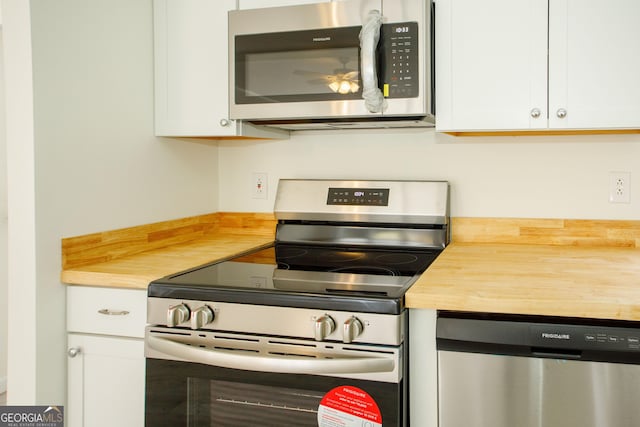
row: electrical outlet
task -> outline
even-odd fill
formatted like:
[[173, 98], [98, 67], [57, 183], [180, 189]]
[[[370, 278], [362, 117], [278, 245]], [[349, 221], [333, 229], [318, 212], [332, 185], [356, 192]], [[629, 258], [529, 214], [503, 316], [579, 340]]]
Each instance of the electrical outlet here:
[[252, 173], [252, 197], [255, 199], [267, 199], [267, 173]]
[[609, 172], [609, 203], [630, 203], [630, 172]]

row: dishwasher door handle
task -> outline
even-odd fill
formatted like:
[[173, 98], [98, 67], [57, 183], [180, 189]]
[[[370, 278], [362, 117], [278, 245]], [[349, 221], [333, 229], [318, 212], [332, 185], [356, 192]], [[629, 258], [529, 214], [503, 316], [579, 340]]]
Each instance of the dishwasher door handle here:
[[582, 351], [578, 350], [559, 349], [549, 348], [545, 348], [533, 347], [531, 350], [531, 355], [535, 357], [544, 358], [564, 359], [573, 360], [580, 360], [582, 357]]
[[186, 361], [234, 369], [280, 373], [305, 374], [352, 374], [386, 372], [392, 372], [395, 368], [395, 361], [389, 358], [367, 357], [350, 357], [330, 359], [322, 359], [307, 357], [272, 357], [241, 354], [230, 351], [205, 349], [184, 344], [170, 340], [149, 335], [146, 340], [149, 347], [168, 356]]

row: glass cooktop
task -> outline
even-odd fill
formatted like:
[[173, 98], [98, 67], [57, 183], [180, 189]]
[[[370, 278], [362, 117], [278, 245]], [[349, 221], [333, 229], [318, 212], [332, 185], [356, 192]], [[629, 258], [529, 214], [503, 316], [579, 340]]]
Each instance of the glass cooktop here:
[[382, 309], [396, 311], [402, 308], [404, 293], [440, 253], [442, 249], [400, 250], [297, 245], [293, 244], [277, 244], [242, 255], [226, 261], [209, 264], [151, 282], [149, 289], [150, 296], [232, 302], [255, 303], [285, 306], [312, 307], [331, 302], [327, 309], [340, 309], [336, 304], [350, 310], [355, 310], [354, 304], [368, 307], [369, 312], [372, 305], [377, 305], [376, 312]]

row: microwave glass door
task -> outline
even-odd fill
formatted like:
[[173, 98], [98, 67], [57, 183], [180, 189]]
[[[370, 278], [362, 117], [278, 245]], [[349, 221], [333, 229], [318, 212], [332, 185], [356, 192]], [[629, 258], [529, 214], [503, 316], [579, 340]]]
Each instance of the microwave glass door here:
[[[146, 406], [146, 427], [163, 425], [197, 427], [278, 426], [315, 427], [319, 426], [319, 417], [326, 420], [320, 425], [325, 426], [334, 415], [348, 420], [358, 418], [350, 414], [347, 407], [332, 416], [329, 400], [340, 397], [342, 391], [365, 394], [367, 398], [356, 402], [366, 404], [372, 413], [386, 426], [400, 427], [406, 414], [403, 410], [404, 382], [393, 383], [322, 376], [279, 373], [272, 373], [223, 368], [195, 363], [153, 359], [147, 359]], [[360, 420], [360, 425], [375, 426], [380, 424]]]
[[361, 26], [327, 29], [244, 35], [235, 36], [235, 98], [237, 104], [247, 104], [362, 99], [362, 91], [360, 77], [360, 59], [359, 36]]

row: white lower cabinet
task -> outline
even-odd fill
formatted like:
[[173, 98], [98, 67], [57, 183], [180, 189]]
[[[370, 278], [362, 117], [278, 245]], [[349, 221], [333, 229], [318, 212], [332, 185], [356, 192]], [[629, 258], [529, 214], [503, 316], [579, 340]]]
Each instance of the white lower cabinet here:
[[128, 427], [140, 427], [144, 425], [144, 398], [145, 376], [144, 344], [142, 339], [125, 338], [79, 334], [68, 334], [68, 344], [70, 351], [79, 351], [74, 357], [69, 357], [68, 366], [68, 384], [67, 427], [91, 426], [96, 427]]
[[139, 427], [144, 425], [145, 362], [143, 337], [146, 318], [146, 291], [70, 286], [67, 290], [68, 390], [66, 414], [66, 427], [113, 427]]

